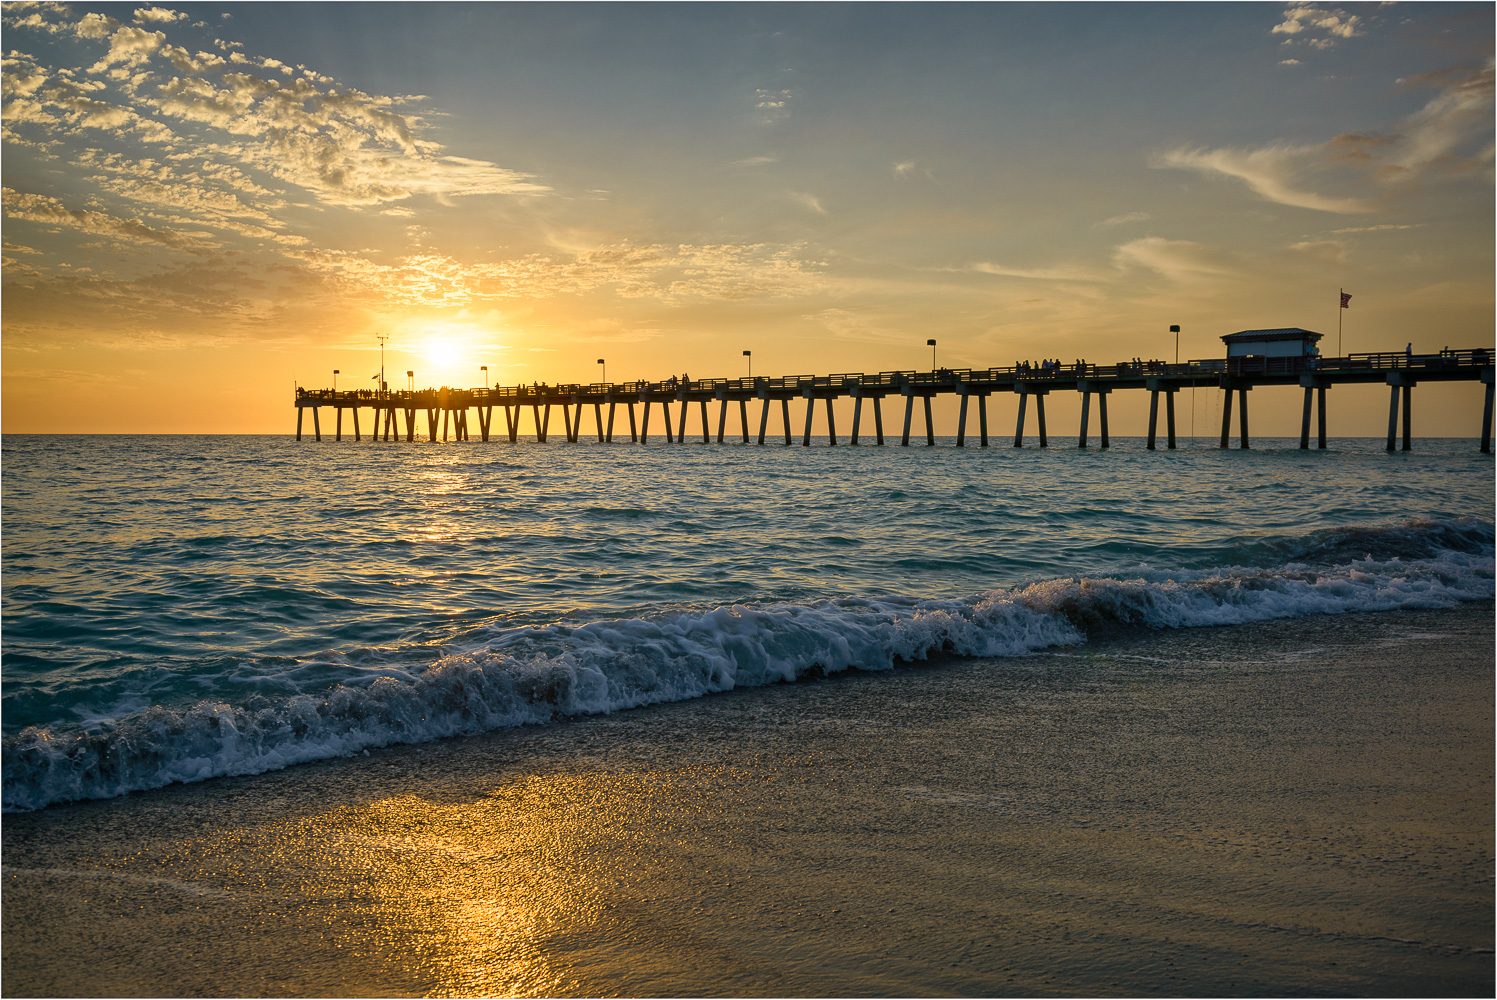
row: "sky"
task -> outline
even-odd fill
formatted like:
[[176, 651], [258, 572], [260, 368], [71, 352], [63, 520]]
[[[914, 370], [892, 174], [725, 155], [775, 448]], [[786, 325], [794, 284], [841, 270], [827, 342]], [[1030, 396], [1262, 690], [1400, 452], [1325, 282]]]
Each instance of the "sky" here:
[[[290, 433], [294, 386], [372, 387], [383, 362], [391, 387], [424, 386], [743, 376], [784, 374], [929, 369], [934, 338], [939, 366], [983, 368], [1028, 359], [1173, 359], [1178, 323], [1180, 359], [1222, 357], [1222, 334], [1294, 325], [1325, 333], [1324, 353], [1490, 346], [1494, 343], [1493, 4], [1274, 4], [237, 4], [156, 6], [6, 3], [3, 16], [3, 429], [10, 433]], [[1415, 391], [1415, 434], [1475, 435], [1480, 427], [1480, 388], [1462, 384]], [[1380, 435], [1386, 423], [1386, 389], [1342, 386], [1330, 394], [1331, 434]], [[1298, 434], [1297, 390], [1256, 391], [1255, 432]], [[1127, 423], [1145, 394], [1114, 397], [1114, 434], [1143, 433]], [[1051, 397], [1055, 434], [1080, 403]], [[1204, 421], [1213, 411], [1205, 391], [1188, 412]]]

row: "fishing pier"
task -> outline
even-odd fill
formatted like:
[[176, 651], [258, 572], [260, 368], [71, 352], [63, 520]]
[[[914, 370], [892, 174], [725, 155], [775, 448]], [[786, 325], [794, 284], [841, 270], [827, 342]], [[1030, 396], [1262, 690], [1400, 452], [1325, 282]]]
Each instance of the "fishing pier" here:
[[[1108, 396], [1115, 391], [1144, 391], [1150, 394], [1147, 447], [1156, 450], [1162, 401], [1165, 448], [1176, 448], [1175, 393], [1194, 387], [1224, 390], [1220, 447], [1229, 448], [1236, 394], [1239, 447], [1249, 449], [1249, 391], [1266, 386], [1303, 388], [1300, 449], [1309, 449], [1314, 411], [1317, 447], [1326, 448], [1327, 390], [1336, 385], [1376, 383], [1390, 386], [1387, 450], [1403, 449], [1411, 449], [1412, 390], [1421, 383], [1477, 381], [1485, 387], [1480, 439], [1483, 454], [1492, 451], [1494, 372], [1492, 351], [1480, 348], [1427, 355], [1407, 352], [1365, 353], [1332, 358], [1313, 356], [1242, 356], [1174, 363], [1142, 361], [1103, 365], [1085, 363], [991, 368], [693, 380], [379, 391], [296, 390], [297, 440], [302, 440], [304, 415], [310, 410], [313, 436], [321, 442], [320, 410], [334, 409], [334, 440], [343, 440], [345, 411], [350, 415], [354, 440], [362, 440], [360, 412], [370, 410], [372, 441], [415, 440], [423, 416], [428, 441], [471, 440], [470, 412], [475, 416], [479, 438], [486, 443], [502, 434], [517, 442], [524, 410], [530, 409], [537, 441], [548, 442], [552, 410], [560, 410], [565, 441], [578, 443], [588, 408], [598, 443], [623, 441], [623, 418], [627, 419], [629, 442], [649, 441], [652, 411], [659, 410], [657, 430], [669, 444], [686, 442], [690, 412], [697, 408], [702, 443], [713, 440], [711, 404], [716, 403], [715, 439], [724, 443], [730, 408], [737, 411], [736, 429], [741, 442], [765, 444], [775, 410], [785, 446], [793, 444], [791, 401], [805, 401], [800, 444], [809, 447], [815, 407], [824, 404], [829, 445], [839, 445], [833, 402], [846, 398], [854, 401], [848, 445], [868, 441], [867, 410], [871, 409], [873, 444], [886, 444], [883, 401], [893, 396], [896, 420], [903, 400], [902, 425], [893, 436], [908, 447], [919, 401], [926, 445], [936, 444], [930, 400], [944, 393], [960, 397], [956, 447], [967, 445], [970, 413], [975, 408], [977, 443], [989, 447], [988, 395], [1013, 392], [1019, 396], [1013, 447], [1023, 447], [1031, 405], [1040, 448], [1049, 446], [1044, 401], [1051, 392], [1081, 393], [1079, 447], [1088, 448], [1094, 397], [1099, 447], [1109, 448]], [[494, 425], [494, 408], [503, 411], [503, 431]]]

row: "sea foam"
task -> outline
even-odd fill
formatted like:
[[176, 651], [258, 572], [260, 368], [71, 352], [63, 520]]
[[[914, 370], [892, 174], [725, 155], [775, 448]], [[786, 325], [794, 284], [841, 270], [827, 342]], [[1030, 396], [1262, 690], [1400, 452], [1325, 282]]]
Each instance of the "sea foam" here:
[[1329, 529], [1296, 539], [1253, 543], [1247, 549], [1282, 560], [1275, 565], [1186, 570], [1145, 567], [1114, 576], [1054, 578], [956, 600], [856, 598], [666, 610], [645, 617], [498, 630], [473, 649], [444, 657], [420, 672], [393, 670], [364, 685], [340, 684], [276, 699], [257, 698], [242, 706], [209, 699], [182, 711], [157, 707], [86, 727], [30, 727], [4, 742], [3, 807], [14, 811], [222, 776], [258, 773], [374, 747], [550, 722], [561, 718], [616, 711], [854, 669], [886, 670], [939, 655], [998, 658], [1084, 642], [1089, 631], [1120, 627], [1180, 628], [1243, 623], [1306, 615], [1446, 607], [1494, 596], [1493, 528], [1489, 522], [1459, 518], [1378, 528]]

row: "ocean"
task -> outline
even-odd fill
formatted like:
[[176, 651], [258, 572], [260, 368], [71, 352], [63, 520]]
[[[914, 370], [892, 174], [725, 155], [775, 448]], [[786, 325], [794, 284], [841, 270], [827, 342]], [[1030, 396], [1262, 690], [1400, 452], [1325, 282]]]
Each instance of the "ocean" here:
[[1127, 437], [1105, 452], [1056, 437], [1048, 449], [914, 447], [649, 444], [296, 442], [285, 436], [5, 436], [3, 440], [3, 807], [10, 813], [354, 755], [377, 767], [382, 749], [717, 696], [737, 688], [802, 684], [844, 672], [899, 672], [926, 661], [994, 663], [1042, 651], [1083, 651], [1103, 637], [1127, 636], [1165, 656], [1196, 628], [1259, 623], [1316, 616], [1458, 608], [1494, 599], [1494, 463], [1469, 440], [1418, 439], [1411, 453], [1385, 453], [1381, 439], [1336, 439], [1327, 451], [1299, 451], [1295, 439], [1259, 439], [1251, 451], [1219, 450], [1203, 437], [1154, 453]]

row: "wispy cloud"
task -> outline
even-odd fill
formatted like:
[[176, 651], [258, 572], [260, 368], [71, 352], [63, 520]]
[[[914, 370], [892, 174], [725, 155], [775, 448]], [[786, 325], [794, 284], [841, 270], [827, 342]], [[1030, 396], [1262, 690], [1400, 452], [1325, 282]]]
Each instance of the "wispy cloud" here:
[[1216, 174], [1241, 180], [1254, 192], [1267, 200], [1280, 204], [1326, 212], [1349, 214], [1370, 211], [1369, 202], [1354, 198], [1327, 196], [1303, 189], [1300, 180], [1325, 155], [1322, 147], [1278, 145], [1255, 149], [1221, 149], [1209, 150], [1184, 147], [1159, 154], [1152, 164], [1157, 167], [1188, 169], [1207, 174]]
[[968, 271], [989, 275], [1045, 281], [1068, 281], [1091, 282], [1106, 280], [1104, 276], [1078, 268], [1017, 268], [986, 262], [976, 262], [967, 267]]
[[1370, 211], [1376, 206], [1371, 198], [1322, 194], [1309, 187], [1314, 182], [1346, 186], [1371, 182], [1386, 189], [1416, 185], [1428, 176], [1489, 175], [1492, 162], [1493, 65], [1490, 61], [1480, 68], [1436, 74], [1404, 82], [1407, 86], [1436, 86], [1440, 90], [1421, 109], [1401, 121], [1388, 133], [1343, 133], [1319, 145], [1276, 144], [1254, 149], [1182, 147], [1156, 155], [1152, 162], [1155, 167], [1185, 169], [1238, 179], [1260, 196], [1274, 203], [1332, 213], [1352, 214]]
[[1122, 268], [1141, 267], [1155, 272], [1173, 281], [1184, 282], [1194, 279], [1219, 276], [1231, 272], [1231, 267], [1222, 255], [1199, 243], [1182, 240], [1172, 240], [1156, 237], [1144, 237], [1121, 245], [1114, 251], [1114, 263]]
[[816, 196], [808, 193], [800, 192], [791, 192], [790, 197], [795, 201], [807, 209], [817, 214], [824, 215], [829, 214], [827, 209], [822, 205], [820, 199]]
[[1100, 225], [1104, 227], [1109, 227], [1149, 220], [1151, 217], [1149, 213], [1140, 211], [1135, 211], [1128, 213], [1122, 214], [1110, 217], [1102, 221]]

